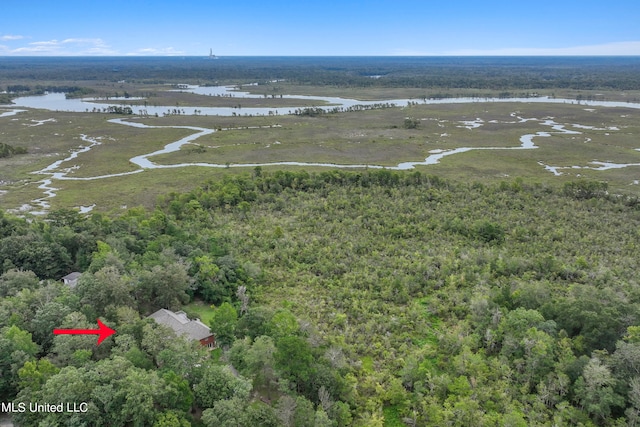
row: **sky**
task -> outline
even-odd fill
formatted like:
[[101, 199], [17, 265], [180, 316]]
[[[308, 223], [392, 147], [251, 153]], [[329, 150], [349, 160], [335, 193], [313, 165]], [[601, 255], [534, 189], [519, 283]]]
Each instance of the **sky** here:
[[211, 48], [216, 56], [400, 56], [527, 55], [640, 55], [640, 0], [481, 1], [477, 0], [378, 0], [374, 1], [330, 0], [319, 1], [247, 0], [224, 1], [216, 0], [108, 0], [0, 0], [0, 56], [120, 56], [137, 55], [207, 56]]

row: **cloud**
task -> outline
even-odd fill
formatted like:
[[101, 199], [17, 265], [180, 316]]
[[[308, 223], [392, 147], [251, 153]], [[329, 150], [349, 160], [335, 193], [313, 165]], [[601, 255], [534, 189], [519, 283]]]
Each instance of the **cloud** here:
[[559, 48], [505, 48], [483, 49], [456, 49], [444, 51], [427, 51], [416, 49], [409, 49], [403, 48], [394, 50], [390, 55], [397, 56], [633, 56], [640, 55], [640, 41], [626, 41], [624, 42], [618, 42]]
[[[5, 55], [38, 56], [115, 56], [123, 54], [114, 49], [106, 42], [100, 38], [78, 38], [71, 37], [64, 39], [60, 39], [42, 40], [30, 42], [22, 46], [10, 48], [10, 46], [0, 45], [0, 54]], [[185, 55], [185, 52], [172, 47], [149, 47], [145, 48], [141, 48], [126, 54], [130, 56], [174, 56]]]
[[118, 53], [110, 47], [106, 42], [99, 38], [70, 38], [62, 41], [63, 44], [67, 45], [80, 46], [84, 47], [83, 55], [114, 55]]
[[98, 38], [68, 38], [66, 39], [61, 41], [62, 44], [78, 44], [80, 45], [85, 44], [102, 45], [106, 45], [106, 44], [102, 39]]
[[60, 43], [56, 40], [49, 40], [47, 41], [41, 41], [29, 43], [27, 46], [16, 48], [11, 50], [11, 53], [18, 54], [60, 54]]
[[185, 55], [185, 51], [179, 51], [170, 46], [166, 48], [142, 48], [137, 50], [133, 52], [128, 53], [127, 55], [132, 56], [166, 56]]
[[54, 40], [38, 41], [29, 43], [25, 46], [10, 50], [8, 53], [16, 55], [54, 55], [61, 56], [104, 55], [118, 55], [117, 51], [112, 50], [109, 45], [100, 38], [68, 38], [63, 40], [52, 39]]
[[467, 56], [601, 56], [605, 55], [614, 56], [640, 55], [640, 41], [626, 41], [601, 44], [558, 48], [512, 48], [490, 49], [462, 49], [445, 52], [444, 55]]
[[18, 35], [2, 35], [4, 36], [0, 36], [0, 40], [4, 41], [19, 40], [24, 38], [24, 36]]
[[39, 47], [42, 46], [57, 46], [61, 43], [56, 40], [52, 40], [48, 41], [44, 41], [36, 42], [29, 43], [30, 45]]

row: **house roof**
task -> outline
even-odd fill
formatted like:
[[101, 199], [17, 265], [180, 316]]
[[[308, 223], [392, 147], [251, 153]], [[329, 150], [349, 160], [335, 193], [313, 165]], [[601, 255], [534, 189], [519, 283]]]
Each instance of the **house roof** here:
[[148, 317], [153, 319], [158, 323], [166, 326], [170, 328], [179, 335], [185, 335], [194, 340], [198, 340], [198, 341], [213, 335], [208, 327], [198, 319], [191, 321], [183, 311], [174, 312], [164, 309], [160, 309]]
[[83, 273], [77, 272], [73, 272], [69, 274], [61, 278], [64, 280], [70, 281], [78, 279], [81, 275]]

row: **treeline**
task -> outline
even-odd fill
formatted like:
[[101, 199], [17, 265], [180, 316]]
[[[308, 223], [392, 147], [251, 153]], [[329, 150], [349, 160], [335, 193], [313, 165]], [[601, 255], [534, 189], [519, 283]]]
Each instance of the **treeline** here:
[[[346, 400], [354, 410], [353, 426], [393, 425], [626, 425], [638, 422], [640, 379], [633, 369], [640, 362], [639, 305], [635, 274], [639, 248], [636, 242], [640, 216], [635, 199], [608, 194], [606, 183], [577, 180], [560, 187], [528, 184], [521, 179], [492, 186], [449, 182], [417, 172], [403, 173], [384, 171], [276, 172], [268, 173], [256, 168], [252, 177], [238, 177], [212, 182], [188, 194], [173, 194], [160, 204], [178, 217], [211, 213], [235, 247], [263, 267], [264, 278], [255, 298], [276, 307], [284, 303], [326, 340], [353, 379], [354, 391]], [[248, 347], [237, 339], [231, 347], [243, 355]]]
[[103, 111], [112, 114], [130, 115], [133, 114], [133, 110], [130, 106], [126, 106], [113, 105], [108, 107], [103, 108]]
[[[33, 222], [0, 213], [0, 369], [0, 398], [8, 402], [88, 402], [90, 414], [14, 414], [18, 423], [110, 425], [369, 426], [433, 425], [496, 426], [559, 425], [612, 426], [638, 423], [640, 411], [640, 295], [637, 291], [639, 209], [633, 199], [610, 194], [605, 182], [577, 181], [556, 187], [515, 180], [493, 185], [449, 181], [417, 171], [270, 171], [257, 167], [251, 175], [231, 175], [186, 193], [173, 193], [161, 198], [155, 210], [132, 209], [116, 217], [61, 210]], [[170, 333], [143, 317], [162, 307], [178, 310], [194, 298], [215, 305], [210, 324], [222, 349], [211, 353]], [[96, 348], [95, 337], [52, 336], [53, 327], [93, 328], [98, 317], [119, 332]], [[73, 270], [84, 272], [75, 289], [62, 284], [58, 278]], [[185, 308], [194, 316], [199, 312], [191, 304]]]
[[65, 93], [68, 98], [86, 96], [95, 92], [93, 89], [89, 88], [72, 85], [35, 85], [33, 86], [21, 84], [14, 85], [7, 85], [6, 90], [7, 94], [13, 96], [37, 95], [41, 95], [47, 92]]
[[[122, 217], [111, 219], [99, 214], [86, 218], [71, 210], [54, 211], [47, 216], [47, 222], [28, 223], [24, 220], [0, 213], [0, 257], [3, 261], [0, 272], [4, 273], [16, 269], [32, 271], [40, 280], [56, 280], [73, 271], [97, 271], [107, 264], [115, 263], [122, 273], [129, 266], [143, 270], [156, 270], [157, 278], [148, 280], [158, 282], [150, 288], [151, 295], [141, 300], [136, 308], [146, 315], [151, 308], [159, 305], [177, 307], [169, 301], [181, 301], [197, 296], [210, 303], [219, 304], [233, 299], [237, 286], [248, 286], [252, 281], [239, 262], [216, 242], [213, 236], [182, 229], [182, 225], [159, 210], [149, 214], [140, 209], [132, 209]], [[158, 287], [162, 281], [169, 286], [168, 279], [159, 280], [160, 275], [171, 276], [171, 271], [184, 276], [181, 280], [175, 279], [174, 289], [167, 289], [168, 294], [164, 294]]]
[[198, 189], [188, 193], [170, 193], [159, 198], [159, 205], [178, 218], [199, 209], [209, 209], [239, 206], [242, 209], [249, 209], [248, 203], [253, 202], [269, 194], [279, 194], [286, 190], [303, 191], [319, 190], [332, 185], [362, 187], [366, 188], [375, 186], [394, 187], [424, 186], [428, 188], [445, 188], [452, 185], [438, 176], [426, 175], [418, 171], [410, 173], [400, 173], [387, 170], [370, 170], [363, 172], [349, 172], [338, 170], [334, 170], [317, 173], [310, 173], [306, 171], [276, 171], [272, 173], [264, 173], [261, 166], [254, 168], [252, 176], [228, 176], [219, 181], [209, 181]]
[[[262, 275], [259, 267], [247, 260], [241, 261], [230, 252], [224, 235], [217, 234], [212, 215], [189, 215], [179, 219], [158, 209], [152, 212], [133, 208], [115, 219], [99, 214], [86, 216], [70, 210], [53, 211], [46, 219], [29, 221], [0, 212], [0, 369], [0, 400], [21, 403], [87, 402], [87, 413], [16, 413], [12, 418], [20, 425], [48, 424], [53, 425], [77, 424], [97, 426], [154, 425], [247, 425], [278, 426], [317, 420], [318, 425], [350, 425], [352, 407], [340, 400], [348, 393], [343, 367], [335, 369], [326, 355], [323, 340], [309, 339], [309, 333], [287, 309], [274, 310], [254, 304], [251, 298]], [[229, 355], [220, 360], [220, 351], [211, 352], [144, 317], [162, 307], [176, 311], [195, 298], [217, 307], [211, 325], [220, 346], [228, 349], [236, 339], [243, 340], [249, 353], [232, 357], [235, 368], [228, 366]], [[95, 337], [53, 336], [53, 328], [94, 328], [98, 317], [119, 332], [96, 348]], [[59, 278], [72, 271], [84, 272], [74, 288], [63, 284]]]
[[322, 107], [308, 107], [295, 109], [293, 112], [294, 115], [313, 117], [326, 114], [334, 114], [346, 112], [365, 111], [381, 109], [392, 108], [396, 107], [396, 104], [392, 103], [377, 103], [368, 105], [358, 104], [352, 106], [346, 107], [320, 108]]
[[584, 89], [636, 90], [640, 88], [640, 83], [637, 78], [640, 62], [634, 57], [603, 58], [589, 57], [471, 57], [467, 58], [427, 57], [325, 57], [319, 58], [251, 57], [229, 57], [214, 61], [194, 57], [185, 58], [6, 58], [0, 71], [0, 77], [6, 80], [33, 80], [40, 81], [63, 80], [88, 80], [144, 82], [149, 83], [183, 82], [188, 81], [200, 84], [214, 84], [221, 81], [240, 83], [258, 82], [267, 85], [276, 80], [285, 80], [299, 84], [351, 87], [395, 87], [430, 88], [447, 92], [453, 88], [482, 89], [496, 91], [507, 91], [531, 89]]

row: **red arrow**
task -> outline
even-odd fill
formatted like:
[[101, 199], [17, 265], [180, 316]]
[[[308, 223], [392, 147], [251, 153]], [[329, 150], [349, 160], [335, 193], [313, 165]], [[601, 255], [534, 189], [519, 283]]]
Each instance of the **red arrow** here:
[[98, 329], [54, 329], [53, 332], [56, 335], [66, 334], [73, 335], [82, 334], [80, 335], [88, 334], [99, 335], [97, 345], [101, 344], [102, 341], [108, 337], [116, 333], [116, 331], [103, 324], [99, 319], [97, 319]]

